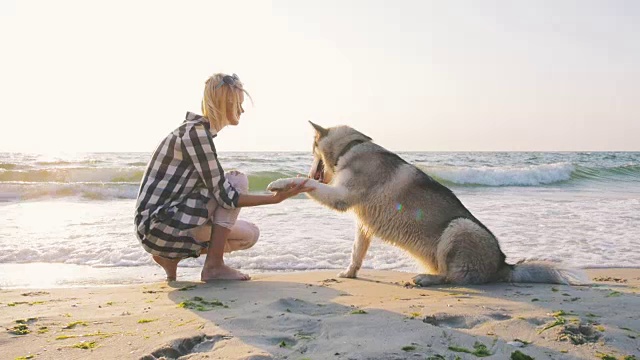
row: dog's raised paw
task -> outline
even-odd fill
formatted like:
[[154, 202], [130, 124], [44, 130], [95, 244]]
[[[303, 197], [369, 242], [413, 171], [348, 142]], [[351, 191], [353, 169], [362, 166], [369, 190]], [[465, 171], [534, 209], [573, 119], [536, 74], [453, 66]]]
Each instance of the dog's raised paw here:
[[284, 179], [279, 179], [272, 182], [268, 184], [267, 189], [268, 191], [272, 191], [272, 192], [284, 190], [291, 182], [291, 179], [290, 179], [282, 178]]

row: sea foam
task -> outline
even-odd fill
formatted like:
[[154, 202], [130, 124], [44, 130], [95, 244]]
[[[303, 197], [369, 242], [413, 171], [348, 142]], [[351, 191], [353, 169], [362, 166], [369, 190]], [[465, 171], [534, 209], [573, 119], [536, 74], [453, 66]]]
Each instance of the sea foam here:
[[575, 169], [574, 165], [567, 163], [557, 163], [555, 164], [532, 165], [522, 166], [504, 166], [500, 167], [494, 166], [465, 167], [439, 166], [420, 166], [426, 173], [446, 182], [461, 185], [507, 186], [536, 186], [556, 183], [570, 180]]

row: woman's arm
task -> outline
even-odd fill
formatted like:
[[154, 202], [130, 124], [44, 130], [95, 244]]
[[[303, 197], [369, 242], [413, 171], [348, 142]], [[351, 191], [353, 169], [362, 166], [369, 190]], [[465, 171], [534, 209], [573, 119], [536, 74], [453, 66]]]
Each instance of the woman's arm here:
[[291, 184], [284, 189], [271, 195], [240, 194], [238, 200], [238, 207], [247, 207], [279, 203], [288, 198], [296, 195], [300, 193], [312, 190], [312, 188], [305, 187], [307, 181], [305, 181], [297, 185]]

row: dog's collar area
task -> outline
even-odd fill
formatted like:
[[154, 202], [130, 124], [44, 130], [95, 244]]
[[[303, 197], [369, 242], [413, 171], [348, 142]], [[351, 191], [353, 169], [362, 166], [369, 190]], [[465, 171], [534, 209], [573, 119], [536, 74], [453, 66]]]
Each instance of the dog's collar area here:
[[338, 155], [335, 160], [335, 162], [333, 165], [334, 169], [336, 167], [338, 162], [340, 158], [344, 155], [352, 148], [357, 145], [365, 142], [365, 140], [364, 140], [356, 139], [358, 140], [353, 140], [346, 145], [343, 149]]

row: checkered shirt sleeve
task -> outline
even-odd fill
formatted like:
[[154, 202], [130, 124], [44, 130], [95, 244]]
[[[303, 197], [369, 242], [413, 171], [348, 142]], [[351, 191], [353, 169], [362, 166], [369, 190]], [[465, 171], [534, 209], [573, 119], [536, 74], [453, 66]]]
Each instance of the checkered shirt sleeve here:
[[194, 123], [184, 135], [182, 139], [185, 150], [192, 162], [198, 174], [217, 203], [224, 208], [231, 209], [236, 208], [238, 203], [239, 195], [238, 191], [226, 180], [223, 170], [219, 162], [211, 134], [202, 123]]

